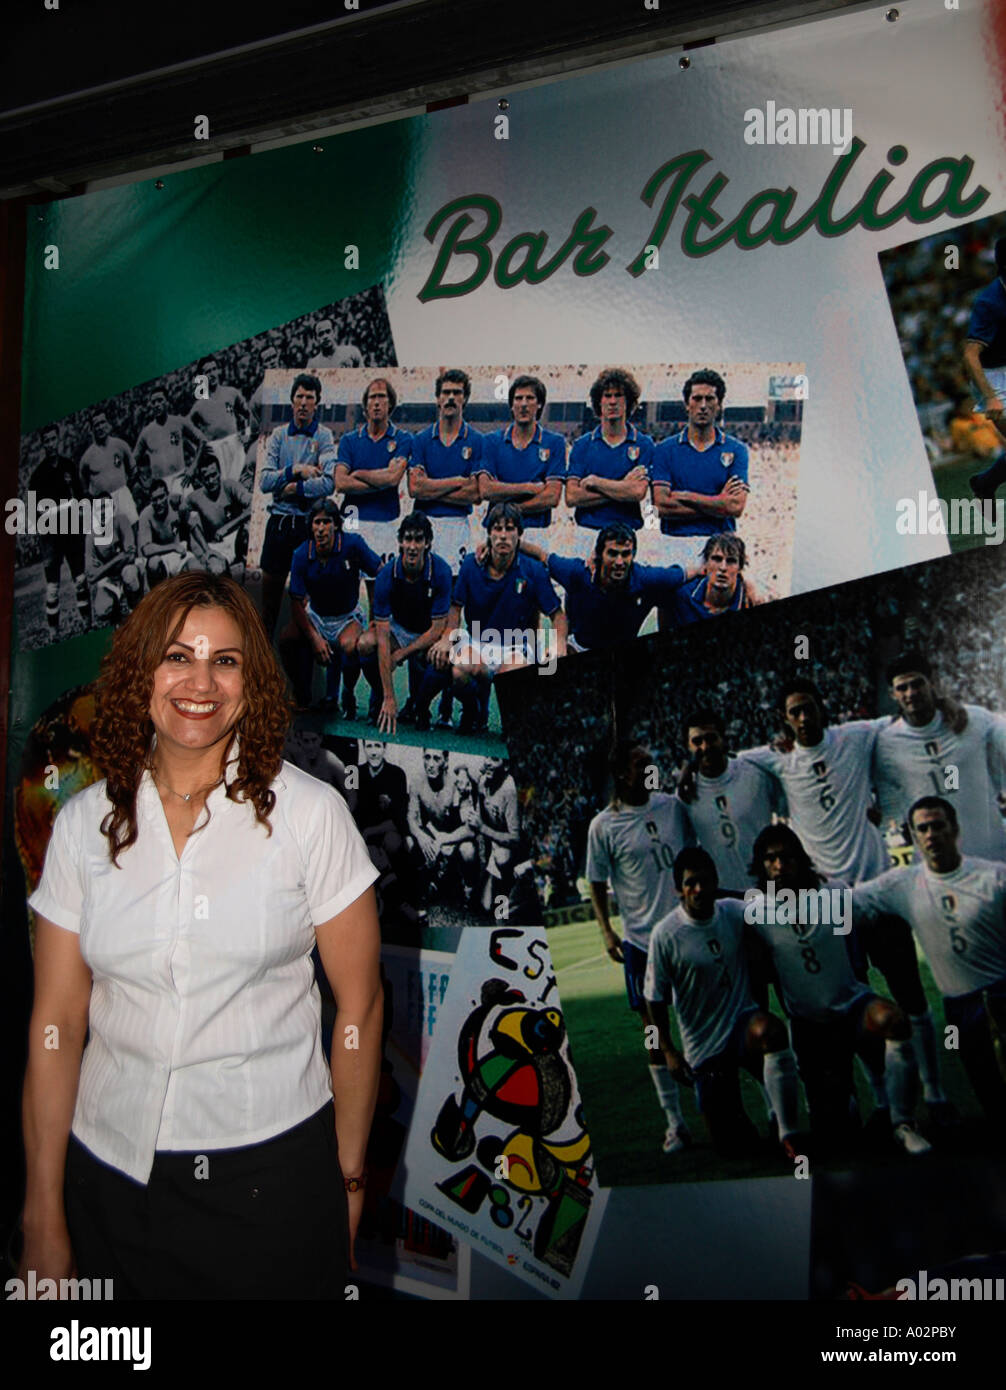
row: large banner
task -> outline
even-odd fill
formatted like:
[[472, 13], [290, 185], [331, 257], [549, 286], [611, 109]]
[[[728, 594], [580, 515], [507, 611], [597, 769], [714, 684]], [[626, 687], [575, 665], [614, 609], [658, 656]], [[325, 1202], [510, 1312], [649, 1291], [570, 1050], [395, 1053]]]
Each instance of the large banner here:
[[[909, 1261], [958, 1261], [1006, 1246], [1000, 1206], [974, 1249], [1004, 1100], [1000, 800], [1006, 793], [1001, 554], [1006, 456], [1006, 177], [1003, 27], [993, 4], [907, 0], [523, 89], [450, 109], [54, 202], [29, 218], [19, 493], [5, 503], [5, 527], [18, 536], [6, 864], [34, 888], [58, 807], [102, 775], [88, 754], [94, 680], [112, 632], [148, 590], [182, 569], [232, 574], [262, 609], [299, 709], [287, 757], [346, 796], [378, 868], [391, 1009], [378, 1145], [382, 1184], [361, 1276], [429, 1296], [666, 1297], [843, 1297], [850, 1286], [878, 1293], [909, 1276], [896, 1237], [820, 1219], [828, 1193], [856, 1191], [873, 1210], [899, 1164], [914, 1174], [900, 1221], [972, 1193], [960, 1242], [915, 1231]], [[825, 1036], [807, 1032], [778, 968], [756, 1001], [731, 977], [731, 1018], [649, 949], [659, 917], [690, 931], [679, 849], [733, 847], [730, 923], [767, 871], [749, 861], [758, 831], [780, 825], [822, 854], [788, 776], [803, 747], [783, 686], [796, 678], [819, 690], [820, 737], [895, 724], [926, 762], [926, 791], [986, 823], [974, 925], [955, 889], [939, 897], [951, 958], [913, 905], [902, 909], [899, 959], [850, 943], [843, 970], [910, 1024], [877, 1009]], [[830, 754], [808, 760], [821, 814], [872, 827], [873, 861], [816, 868], [852, 894], [884, 872], [935, 873], [898, 794], [861, 746], [834, 786]], [[766, 790], [740, 831], [726, 794], [710, 820], [687, 808], [718, 766], [691, 734], [718, 725], [726, 757], [760, 748]], [[843, 1103], [869, 1138], [852, 1155], [820, 1139], [815, 1053], [845, 1067]], [[622, 813], [617, 744], [639, 749], [640, 840], [598, 840], [597, 817]], [[310, 507], [327, 496], [339, 504], [322, 614]], [[679, 1131], [656, 1057], [664, 1043], [690, 1053]], [[909, 1031], [925, 1095], [890, 1122], [895, 1068], [908, 1066]], [[722, 1152], [722, 1104], [758, 1136], [754, 1150]], [[730, 1029], [756, 1002], [773, 1021], [742, 1047]], [[805, 942], [804, 972], [821, 991], [831, 976]], [[907, 650], [914, 695], [888, 669]], [[879, 1049], [850, 1051], [885, 1018]], [[441, 991], [418, 1029], [414, 1003]]]

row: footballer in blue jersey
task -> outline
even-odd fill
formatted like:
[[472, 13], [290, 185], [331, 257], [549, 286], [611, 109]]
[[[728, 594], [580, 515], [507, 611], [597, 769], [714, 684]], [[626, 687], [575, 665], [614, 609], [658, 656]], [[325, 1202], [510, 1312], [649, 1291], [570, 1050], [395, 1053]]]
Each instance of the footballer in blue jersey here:
[[312, 668], [314, 659], [327, 668], [325, 708], [336, 707], [341, 676], [343, 683], [342, 710], [347, 719], [356, 717], [355, 686], [360, 670], [357, 646], [366, 620], [360, 602], [360, 573], [375, 577], [380, 569], [380, 560], [357, 532], [344, 532], [341, 511], [331, 499], [321, 499], [312, 509], [310, 519], [311, 537], [296, 550], [292, 558], [290, 582], [292, 621], [280, 635], [279, 646], [282, 662], [291, 679], [298, 705], [305, 708], [310, 702]]
[[298, 373], [291, 386], [292, 421], [272, 432], [267, 447], [267, 465], [259, 477], [259, 489], [272, 497], [260, 558], [262, 573], [262, 615], [267, 634], [271, 640], [279, 613], [293, 552], [309, 538], [312, 507], [315, 502], [331, 496], [334, 490], [335, 445], [331, 432], [316, 419], [322, 392], [320, 379], [308, 373]]
[[[420, 730], [427, 726], [429, 701], [449, 681], [462, 701], [464, 712], [460, 732], [482, 732], [487, 723], [490, 682], [499, 672], [545, 660], [541, 615], [551, 618], [553, 629], [548, 662], [565, 654], [567, 625], [561, 605], [543, 565], [519, 552], [523, 523], [514, 505], [504, 502], [493, 505], [486, 520], [490, 540], [484, 557], [467, 556], [457, 580], [445, 634], [429, 649], [430, 666], [420, 694]], [[463, 613], [468, 632], [460, 627]]]
[[748, 578], [742, 572], [746, 562], [746, 549], [742, 538], [734, 534], [723, 534], [708, 538], [702, 553], [702, 571], [699, 577], [690, 580], [679, 589], [663, 613], [667, 615], [661, 627], [672, 627], [720, 616], [725, 613], [747, 609], [763, 601]]
[[413, 435], [390, 422], [397, 403], [397, 395], [392, 384], [383, 377], [369, 382], [362, 398], [365, 421], [358, 429], [343, 434], [339, 442], [335, 470], [335, 487], [344, 499], [344, 511], [348, 519], [352, 507], [363, 536], [384, 561], [394, 558], [398, 550], [398, 524], [400, 516], [400, 486], [412, 453]]
[[513, 419], [510, 425], [484, 437], [480, 476], [480, 494], [483, 501], [510, 501], [520, 512], [526, 529], [544, 531], [551, 525], [553, 509], [559, 505], [566, 471], [566, 445], [563, 436], [543, 429], [539, 421], [547, 399], [547, 388], [539, 378], [523, 374], [515, 378], [510, 386], [508, 398]]
[[693, 373], [682, 386], [688, 421], [686, 427], [656, 446], [652, 466], [652, 498], [664, 537], [666, 560], [684, 565], [694, 562], [702, 537], [736, 531], [738, 517], [742, 515], [749, 490], [747, 446], [717, 425], [727, 389], [723, 377], [712, 369], [702, 369]]
[[[439, 374], [435, 382], [437, 417], [435, 424], [415, 437], [408, 472], [408, 490], [416, 508], [436, 520], [438, 550], [456, 578], [463, 559], [473, 548], [472, 508], [480, 499], [479, 468], [482, 456], [483, 436], [464, 422], [463, 413], [471, 393], [471, 379], [462, 369], [448, 369]], [[437, 728], [450, 728], [453, 699], [452, 686], [444, 690], [440, 703]]]
[[[368, 718], [384, 732], [396, 733], [398, 721], [415, 724], [417, 695], [425, 668], [427, 652], [444, 630], [450, 606], [453, 579], [446, 561], [433, 552], [434, 527], [424, 512], [414, 511], [403, 519], [398, 530], [399, 556], [385, 563], [375, 580], [372, 610], [373, 625], [361, 635], [357, 649], [372, 692]], [[394, 690], [393, 673], [396, 666], [408, 662], [409, 701], [399, 713]]]
[[[972, 383], [978, 409], [987, 417], [1006, 445], [1006, 425], [1003, 418], [1006, 405], [1006, 237], [995, 242], [994, 252], [997, 275], [995, 280], [979, 292], [972, 306], [963, 353], [964, 364]], [[994, 498], [997, 489], [1006, 479], [1006, 451], [1002, 451], [989, 467], [968, 479], [973, 491], [979, 499]]]
[[623, 369], [606, 369], [593, 383], [590, 393], [592, 409], [601, 422], [594, 430], [575, 441], [570, 452], [565, 491], [567, 506], [573, 509], [577, 528], [577, 553], [582, 559], [590, 555], [596, 538], [594, 533], [604, 526], [622, 521], [636, 531], [642, 527], [641, 504], [648, 492], [654, 445], [652, 439], [628, 423], [640, 399], [640, 389], [634, 377]]
[[693, 570], [690, 577], [680, 566], [651, 566], [635, 562], [637, 544], [636, 533], [621, 522], [597, 531], [594, 555], [590, 562], [546, 552], [522, 536], [521, 550], [546, 566], [550, 578], [565, 590], [569, 650], [584, 651], [636, 637], [654, 607], [668, 607], [685, 581], [700, 572]]
[[415, 436], [408, 471], [408, 489], [417, 509], [425, 512], [436, 524], [439, 551], [456, 574], [465, 555], [471, 550], [470, 521], [473, 506], [480, 498], [478, 472], [482, 458], [483, 437], [466, 423], [462, 414], [471, 392], [470, 377], [459, 368], [440, 373], [436, 381], [437, 420], [432, 426]]

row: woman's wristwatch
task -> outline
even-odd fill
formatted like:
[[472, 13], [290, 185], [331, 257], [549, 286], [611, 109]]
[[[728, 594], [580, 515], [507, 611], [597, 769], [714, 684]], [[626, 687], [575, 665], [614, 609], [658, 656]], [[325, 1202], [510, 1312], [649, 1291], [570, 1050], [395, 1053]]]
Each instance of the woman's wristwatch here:
[[367, 1171], [363, 1170], [359, 1176], [352, 1178], [344, 1178], [344, 1185], [346, 1192], [353, 1193], [365, 1187], [367, 1176]]

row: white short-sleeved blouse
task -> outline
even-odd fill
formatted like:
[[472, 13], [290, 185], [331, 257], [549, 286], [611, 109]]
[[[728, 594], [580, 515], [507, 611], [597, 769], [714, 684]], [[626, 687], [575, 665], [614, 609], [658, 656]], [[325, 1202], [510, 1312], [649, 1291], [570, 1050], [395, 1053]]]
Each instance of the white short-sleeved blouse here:
[[315, 927], [347, 908], [378, 876], [347, 807], [332, 788], [285, 762], [272, 785], [276, 798], [269, 837], [249, 805], [228, 800], [222, 785], [208, 795], [209, 820], [176, 855], [160, 798], [148, 772], [137, 793], [138, 841], [113, 865], [99, 825], [111, 808], [103, 781], [72, 797], [56, 818], [40, 884], [28, 902], [36, 911], [62, 928], [79, 933], [81, 953], [93, 976], [87, 1043], [71, 1130], [96, 1156], [143, 1184], [149, 1177], [156, 1150], [211, 1150], [260, 1142], [293, 1127], [321, 1108], [331, 1096], [330, 1074], [321, 1044], [320, 1001], [312, 967]]

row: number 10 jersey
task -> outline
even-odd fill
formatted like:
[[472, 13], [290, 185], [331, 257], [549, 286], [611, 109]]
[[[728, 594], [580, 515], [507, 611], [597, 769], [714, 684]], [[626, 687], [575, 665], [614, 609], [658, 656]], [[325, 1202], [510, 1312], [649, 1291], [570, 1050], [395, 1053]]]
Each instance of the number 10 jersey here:
[[673, 862], [683, 846], [695, 843], [685, 821], [681, 804], [672, 796], [655, 791], [641, 807], [619, 803], [605, 808], [590, 822], [585, 876], [592, 882], [609, 882], [618, 906], [625, 938], [645, 953], [653, 926], [676, 907], [679, 900], [673, 879]]

